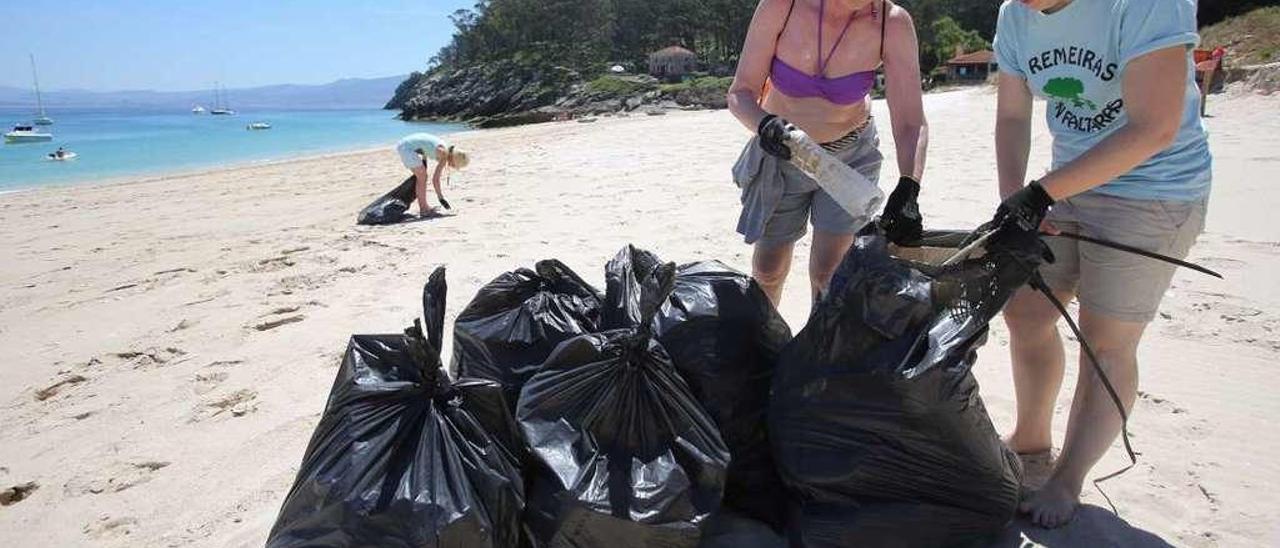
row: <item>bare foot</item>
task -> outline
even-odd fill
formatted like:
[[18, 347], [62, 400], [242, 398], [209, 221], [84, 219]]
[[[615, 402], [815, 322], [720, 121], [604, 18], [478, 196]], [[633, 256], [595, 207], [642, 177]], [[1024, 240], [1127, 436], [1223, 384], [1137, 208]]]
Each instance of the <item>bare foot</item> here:
[[1053, 478], [1019, 504], [1019, 511], [1028, 514], [1034, 524], [1047, 528], [1058, 528], [1070, 522], [1079, 503], [1080, 487], [1071, 488], [1056, 478]]

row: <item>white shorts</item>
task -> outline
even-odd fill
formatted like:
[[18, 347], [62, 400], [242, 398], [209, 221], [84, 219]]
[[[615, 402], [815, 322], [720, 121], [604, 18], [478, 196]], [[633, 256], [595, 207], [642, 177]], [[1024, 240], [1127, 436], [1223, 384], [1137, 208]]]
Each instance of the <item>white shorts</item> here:
[[412, 170], [420, 167], [424, 167], [424, 158], [412, 149], [413, 144], [407, 143], [402, 143], [397, 146], [396, 150], [404, 166], [408, 169]]

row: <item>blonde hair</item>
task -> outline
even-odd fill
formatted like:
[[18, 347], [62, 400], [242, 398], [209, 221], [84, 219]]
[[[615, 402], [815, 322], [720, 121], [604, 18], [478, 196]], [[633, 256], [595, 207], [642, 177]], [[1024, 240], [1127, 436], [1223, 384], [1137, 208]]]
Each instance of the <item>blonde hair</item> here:
[[461, 170], [466, 168], [469, 164], [469, 157], [466, 153], [451, 146], [448, 152], [448, 163], [450, 167]]

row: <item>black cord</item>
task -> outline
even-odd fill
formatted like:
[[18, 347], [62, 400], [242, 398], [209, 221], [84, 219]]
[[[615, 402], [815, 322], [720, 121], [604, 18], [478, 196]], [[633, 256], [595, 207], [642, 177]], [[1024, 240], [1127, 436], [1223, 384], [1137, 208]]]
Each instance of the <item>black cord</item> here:
[[1044, 294], [1066, 321], [1069, 327], [1077, 339], [1083, 351], [1089, 360], [1092, 367], [1114, 404], [1122, 420], [1121, 434], [1124, 447], [1130, 460], [1130, 464], [1115, 472], [1093, 480], [1094, 486], [1107, 502], [1113, 512], [1118, 516], [1118, 509], [1101, 487], [1101, 483], [1124, 474], [1137, 465], [1137, 453], [1133, 450], [1127, 426], [1129, 416], [1117, 392], [1102, 367], [1092, 348], [1062, 302], [1054, 295], [1037, 270], [1033, 273], [1029, 283], [1031, 287]]
[[1041, 233], [1042, 236], [1060, 237], [1099, 245], [1135, 254], [1190, 269], [1218, 278], [1223, 279], [1222, 275], [1205, 267], [1189, 262], [1115, 242], [1072, 233], [1062, 232], [1055, 234]]

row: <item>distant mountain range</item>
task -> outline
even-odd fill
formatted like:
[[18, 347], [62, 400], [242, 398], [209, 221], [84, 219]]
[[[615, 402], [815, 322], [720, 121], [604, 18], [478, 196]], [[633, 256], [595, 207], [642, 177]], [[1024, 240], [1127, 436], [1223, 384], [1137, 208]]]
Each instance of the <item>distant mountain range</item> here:
[[[381, 108], [395, 92], [396, 88], [406, 77], [402, 75], [375, 79], [343, 79], [320, 85], [295, 85], [289, 84], [225, 90], [224, 101], [232, 109], [304, 109]], [[84, 90], [43, 90], [42, 96], [47, 109], [66, 107], [189, 109], [197, 104], [210, 108], [214, 100], [213, 89], [169, 92], [146, 90], [133, 90], [100, 92]], [[0, 107], [34, 107], [35, 102], [33, 89], [0, 86]]]

